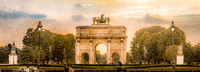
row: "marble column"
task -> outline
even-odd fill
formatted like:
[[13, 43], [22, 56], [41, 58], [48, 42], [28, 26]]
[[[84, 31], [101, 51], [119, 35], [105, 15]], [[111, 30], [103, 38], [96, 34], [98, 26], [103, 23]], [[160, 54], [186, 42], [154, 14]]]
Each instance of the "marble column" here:
[[108, 39], [108, 43], [107, 52], [107, 64], [111, 63], [111, 59], [110, 52], [110, 45], [111, 39]]
[[123, 64], [124, 63], [123, 58], [124, 58], [123, 54], [124, 56], [123, 52], [124, 53], [123, 40], [124, 39], [120, 39], [121, 45], [121, 51], [120, 60]]
[[75, 57], [76, 61], [76, 64], [80, 64], [80, 60], [81, 56], [80, 55], [80, 51], [79, 47], [80, 39], [77, 39], [77, 40], [76, 53], [76, 59]]
[[126, 58], [126, 53], [127, 55], [126, 50], [126, 42], [125, 44], [126, 40], [127, 39], [123, 39], [123, 51], [124, 55], [122, 56], [124, 56], [123, 59], [125, 61], [123, 61], [125, 65], [127, 59]]
[[90, 51], [89, 60], [89, 64], [94, 64], [94, 55], [93, 51], [94, 53], [92, 46], [92, 39], [88, 40], [90, 41], [90, 47], [89, 45], [90, 49], [89, 47]]

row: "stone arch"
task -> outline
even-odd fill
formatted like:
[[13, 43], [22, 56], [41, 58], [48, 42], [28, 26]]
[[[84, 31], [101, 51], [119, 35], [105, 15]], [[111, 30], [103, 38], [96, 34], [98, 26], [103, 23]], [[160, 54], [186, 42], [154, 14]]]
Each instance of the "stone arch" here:
[[89, 54], [87, 52], [83, 52], [85, 53], [82, 53], [82, 62], [80, 63], [87, 64], [89, 63]]
[[[89, 55], [89, 64], [96, 64], [96, 55], [95, 57], [96, 50], [96, 46], [100, 43], [105, 44], [107, 48], [107, 64], [113, 63], [112, 62], [112, 57], [113, 52], [117, 52], [117, 56], [118, 55], [120, 56], [120, 60], [124, 65], [126, 62], [126, 38], [127, 40], [126, 31], [126, 27], [124, 26], [111, 26], [111, 24], [109, 24], [103, 23], [105, 24], [99, 23], [95, 24], [96, 19], [97, 20], [100, 20], [94, 18], [93, 21], [94, 24], [93, 24], [89, 26], [77, 26], [76, 29], [76, 54], [75, 58], [76, 64], [84, 64], [81, 61], [81, 55], [83, 52], [87, 52]], [[114, 57], [115, 55], [115, 54], [113, 55]]]
[[112, 63], [116, 64], [116, 63], [120, 61], [120, 56], [118, 52], [114, 52], [112, 55]]

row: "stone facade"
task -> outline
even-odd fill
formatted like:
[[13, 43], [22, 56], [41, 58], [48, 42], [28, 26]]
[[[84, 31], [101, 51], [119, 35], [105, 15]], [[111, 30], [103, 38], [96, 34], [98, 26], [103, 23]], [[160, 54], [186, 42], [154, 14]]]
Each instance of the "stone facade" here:
[[[110, 20], [109, 17], [105, 17], [105, 19], [102, 15], [101, 18], [93, 18], [93, 24], [90, 26], [80, 26], [76, 27], [76, 54], [75, 61], [76, 59], [76, 64], [83, 64], [83, 59], [84, 59], [82, 55], [84, 53], [88, 53], [89, 57], [89, 64], [95, 64], [96, 62], [96, 47], [98, 44], [102, 44], [106, 45], [107, 49], [107, 63], [112, 63], [112, 54], [116, 52], [120, 55], [120, 60], [122, 63], [126, 63], [126, 38], [127, 40], [126, 31], [126, 27], [122, 26], [111, 26], [109, 23]], [[100, 21], [103, 20], [105, 21]]]

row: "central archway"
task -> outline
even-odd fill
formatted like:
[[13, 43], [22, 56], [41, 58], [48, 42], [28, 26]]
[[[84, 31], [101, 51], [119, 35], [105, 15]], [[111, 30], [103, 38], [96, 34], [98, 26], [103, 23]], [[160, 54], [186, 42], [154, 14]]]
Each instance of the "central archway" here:
[[96, 47], [96, 54], [95, 52], [96, 60], [96, 64], [106, 64], [107, 62], [107, 49], [106, 45], [102, 44], [98, 44]]

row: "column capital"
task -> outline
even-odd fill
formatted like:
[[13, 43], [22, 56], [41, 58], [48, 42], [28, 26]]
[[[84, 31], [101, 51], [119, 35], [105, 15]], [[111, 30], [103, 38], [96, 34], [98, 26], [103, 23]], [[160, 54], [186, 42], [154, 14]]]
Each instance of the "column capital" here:
[[110, 37], [108, 40], [108, 43], [112, 42], [111, 41]]
[[77, 39], [78, 44], [80, 41], [80, 39]]
[[93, 39], [90, 39], [90, 43], [92, 43]]
[[123, 43], [124, 39], [122, 38], [121, 37], [120, 42]]

